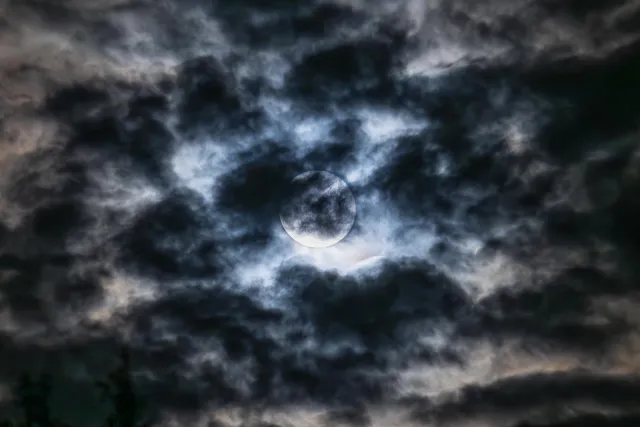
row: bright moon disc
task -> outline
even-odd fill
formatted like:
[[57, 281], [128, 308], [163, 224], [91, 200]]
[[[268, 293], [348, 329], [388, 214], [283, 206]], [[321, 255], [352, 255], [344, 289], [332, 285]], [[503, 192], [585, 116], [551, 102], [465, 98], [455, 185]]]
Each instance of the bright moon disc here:
[[354, 223], [356, 214], [356, 205], [355, 200], [347, 184], [340, 178], [328, 172], [320, 171], [311, 171], [299, 175], [292, 180], [286, 200], [280, 214], [281, 223], [285, 231], [298, 243], [305, 246], [315, 248], [324, 248], [334, 245], [347, 236]]

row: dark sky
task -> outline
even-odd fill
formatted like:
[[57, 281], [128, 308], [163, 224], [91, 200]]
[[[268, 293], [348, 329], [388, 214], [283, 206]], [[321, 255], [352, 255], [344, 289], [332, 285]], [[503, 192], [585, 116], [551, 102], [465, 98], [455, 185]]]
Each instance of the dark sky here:
[[[634, 0], [37, 0], [0, 0], [0, 410], [9, 404], [11, 384], [22, 371], [54, 373], [54, 412], [71, 422], [97, 426], [103, 416], [91, 384], [115, 365], [120, 345], [130, 347], [137, 388], [161, 427], [580, 427], [640, 425], [640, 90], [640, 1]], [[291, 178], [310, 169], [328, 171], [345, 178], [357, 202], [356, 223], [345, 240], [324, 250], [301, 247], [284, 232], [278, 215]]]

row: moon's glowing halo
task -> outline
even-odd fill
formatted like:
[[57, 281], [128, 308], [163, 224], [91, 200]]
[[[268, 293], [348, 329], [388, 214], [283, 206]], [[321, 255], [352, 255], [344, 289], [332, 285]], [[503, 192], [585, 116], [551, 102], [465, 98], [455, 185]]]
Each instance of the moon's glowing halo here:
[[310, 264], [321, 270], [336, 270], [340, 272], [350, 272], [373, 265], [377, 261], [383, 259], [383, 246], [381, 242], [377, 242], [373, 240], [365, 240], [353, 242], [341, 242], [333, 246], [321, 249], [308, 247], [292, 242], [295, 246], [293, 249], [293, 256], [289, 259], [296, 258], [302, 262]]
[[337, 238], [327, 239], [321, 239], [313, 235], [309, 234], [304, 234], [298, 233], [293, 229], [283, 223], [283, 226], [288, 235], [297, 243], [306, 247], [316, 249], [327, 248], [334, 245], [344, 238], [341, 236]]
[[[297, 243], [308, 248], [327, 248], [336, 244], [348, 235], [355, 221], [356, 211], [355, 199], [346, 182], [334, 174], [324, 171], [309, 171], [296, 176], [292, 181], [292, 186], [297, 187], [291, 203], [295, 204], [292, 211], [291, 205], [285, 208], [288, 212], [280, 212], [280, 219], [282, 226], [288, 235]], [[327, 221], [327, 212], [317, 212], [312, 204], [319, 201], [330, 206], [330, 225], [333, 229], [330, 234], [307, 232], [302, 229], [310, 222], [315, 227], [320, 228], [320, 220]]]

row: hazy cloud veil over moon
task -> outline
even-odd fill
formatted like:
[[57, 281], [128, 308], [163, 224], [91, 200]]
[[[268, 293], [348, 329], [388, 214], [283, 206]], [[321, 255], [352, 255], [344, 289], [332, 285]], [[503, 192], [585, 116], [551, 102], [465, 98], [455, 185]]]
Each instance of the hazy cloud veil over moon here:
[[297, 1], [219, 0], [0, 0], [0, 419], [11, 410], [11, 385], [22, 372], [52, 372], [52, 411], [73, 426], [103, 426], [105, 408], [92, 384], [114, 367], [121, 345], [130, 349], [136, 388], [155, 427], [541, 427], [640, 426], [640, 222], [640, 0], [321, 0]]

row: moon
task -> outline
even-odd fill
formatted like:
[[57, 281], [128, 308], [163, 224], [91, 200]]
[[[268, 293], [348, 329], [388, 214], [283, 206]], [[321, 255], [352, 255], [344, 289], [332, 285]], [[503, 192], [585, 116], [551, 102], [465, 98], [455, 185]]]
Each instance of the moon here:
[[292, 239], [303, 246], [314, 248], [324, 248], [334, 245], [346, 237], [350, 231], [355, 221], [356, 211], [356, 204], [355, 199], [346, 182], [334, 174], [323, 171], [309, 171], [296, 176], [292, 181], [280, 213], [280, 218], [283, 228]]

